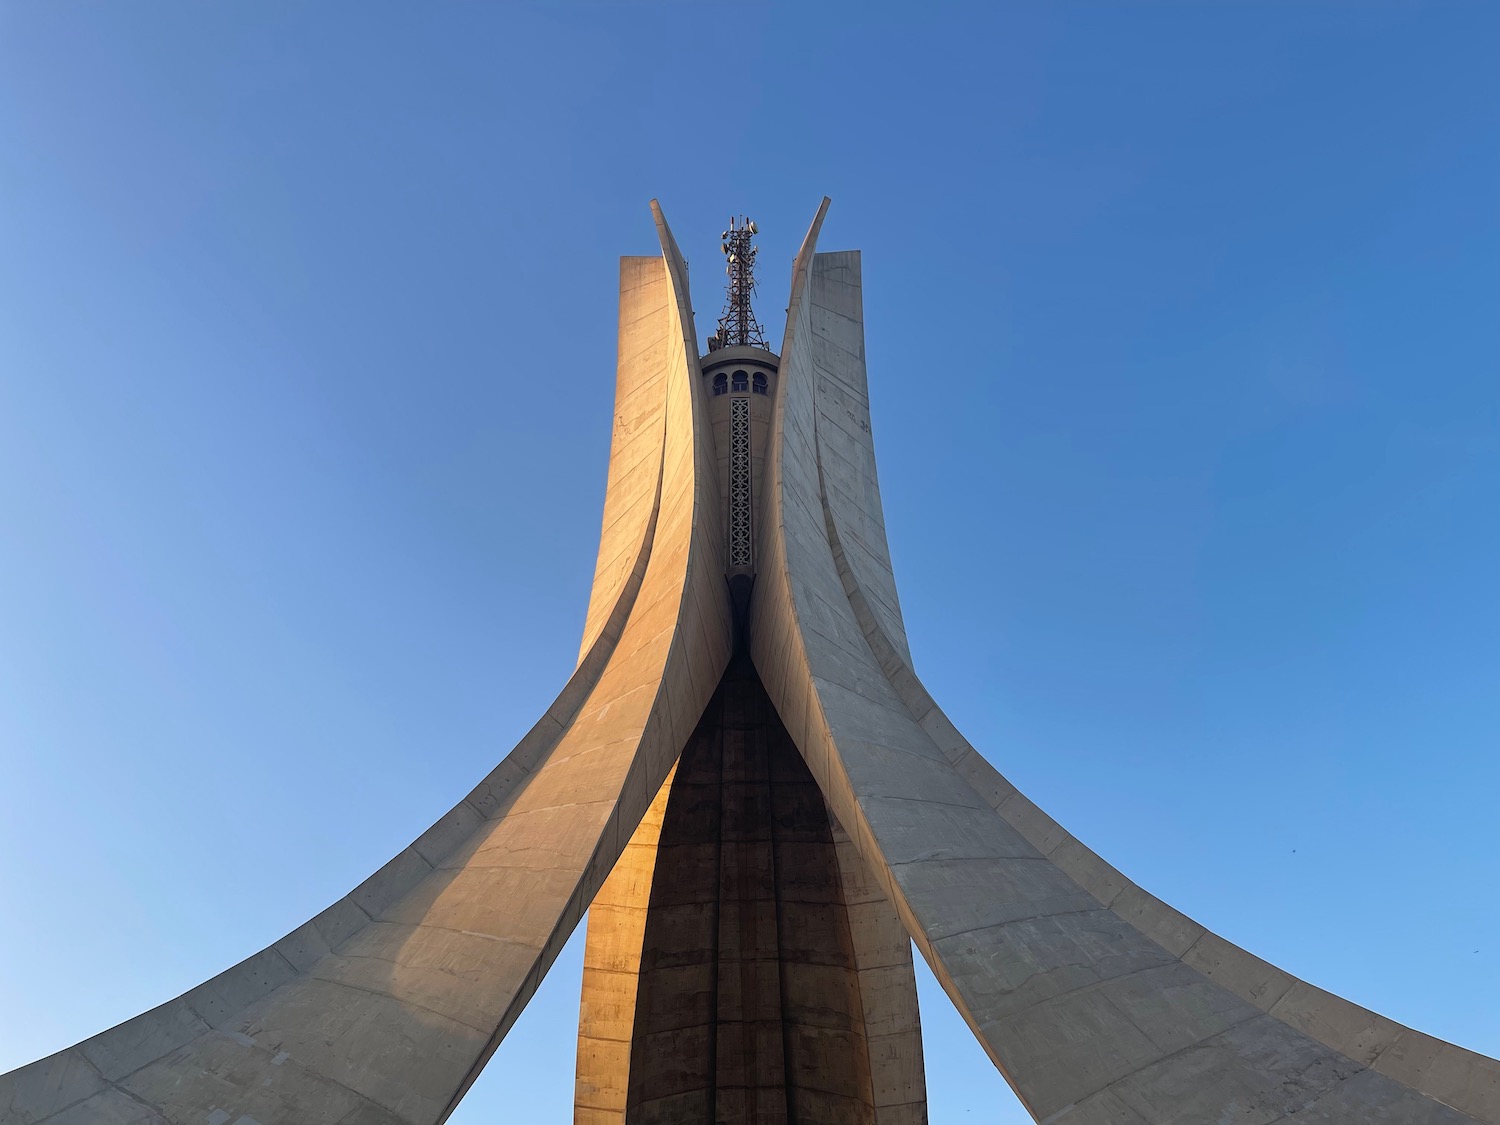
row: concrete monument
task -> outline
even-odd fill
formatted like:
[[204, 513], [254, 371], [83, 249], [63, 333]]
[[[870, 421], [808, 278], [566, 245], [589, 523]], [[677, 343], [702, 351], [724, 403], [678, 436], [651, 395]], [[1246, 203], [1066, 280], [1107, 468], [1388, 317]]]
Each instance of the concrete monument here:
[[681, 254], [654, 203], [662, 255], [621, 259], [616, 412], [600, 548], [578, 665], [556, 700], [495, 770], [416, 841], [342, 899], [273, 945], [176, 999], [0, 1079], [2, 1125], [433, 1125], [446, 1119], [507, 1032], [586, 910], [589, 916], [578, 1044], [576, 1123], [906, 1125], [927, 1120], [912, 942], [1030, 1113], [1051, 1125], [1500, 1124], [1500, 1064], [1325, 993], [1236, 947], [1130, 882], [1022, 795], [956, 730], [913, 671], [884, 530], [867, 401], [859, 253], [816, 253], [825, 200], [797, 257], [781, 354], [768, 349], [752, 310], [755, 225], [735, 223], [723, 236], [731, 284], [726, 315], [700, 355]]

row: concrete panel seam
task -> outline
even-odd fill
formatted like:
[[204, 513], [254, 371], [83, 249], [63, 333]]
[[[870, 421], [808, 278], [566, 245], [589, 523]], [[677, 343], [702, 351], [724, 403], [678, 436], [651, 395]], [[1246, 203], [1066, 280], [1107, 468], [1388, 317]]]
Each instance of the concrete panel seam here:
[[[1099, 908], [1084, 908], [1049, 912], [1042, 912], [968, 928], [950, 933], [944, 933], [933, 940], [934, 944], [951, 942], [971, 934], [995, 930], [1000, 930], [1038, 920], [1101, 913]], [[1112, 977], [1102, 979], [1043, 999], [1038, 1004], [1088, 990], [1099, 985], [1125, 979], [1137, 973], [1162, 968], [1168, 961], [1151, 965]], [[1010, 1014], [1017, 1015], [1029, 1010], [1029, 1007]]]

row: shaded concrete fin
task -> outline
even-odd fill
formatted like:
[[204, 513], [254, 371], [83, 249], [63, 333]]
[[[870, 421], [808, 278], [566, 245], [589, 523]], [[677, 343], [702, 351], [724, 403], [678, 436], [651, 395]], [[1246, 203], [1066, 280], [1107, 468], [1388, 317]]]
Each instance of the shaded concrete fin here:
[[829, 402], [830, 373], [862, 351], [840, 282], [851, 264], [833, 255], [821, 270], [811, 243], [798, 255], [781, 364], [760, 571], [752, 614], [752, 654], [769, 694], [832, 807], [979, 1041], [1036, 1118], [1051, 1123], [1197, 1124], [1215, 1120], [1450, 1123], [1500, 1121], [1500, 1083], [1494, 1061], [1404, 1028], [1307, 986], [1217, 938], [1124, 880], [1022, 797], [959, 736], [913, 675], [878, 555], [870, 551], [876, 496], [840, 486], [857, 471], [867, 433], [852, 434], [836, 420], [847, 400]]

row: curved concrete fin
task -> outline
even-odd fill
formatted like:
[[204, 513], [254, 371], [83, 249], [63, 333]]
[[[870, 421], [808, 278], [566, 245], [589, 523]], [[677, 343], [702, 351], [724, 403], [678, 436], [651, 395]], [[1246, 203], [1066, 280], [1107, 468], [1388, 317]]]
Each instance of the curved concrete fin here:
[[665, 261], [658, 257], [623, 257], [620, 261], [620, 290], [615, 401], [607, 484], [598, 555], [579, 658], [581, 664], [600, 638], [640, 555], [638, 545], [657, 515], [666, 400], [663, 387], [672, 332], [669, 310], [671, 288]]
[[194, 1125], [252, 1121], [264, 1125], [430, 1125], [445, 1119], [528, 1000], [623, 849], [711, 696], [730, 654], [730, 620], [723, 589], [716, 486], [705, 482], [701, 394], [683, 266], [667, 233], [656, 285], [647, 266], [626, 270], [640, 283], [622, 287], [623, 326], [664, 343], [622, 351], [632, 370], [622, 374], [646, 432], [631, 449], [631, 471], [611, 474], [611, 489], [629, 490], [631, 497], [605, 506], [622, 514], [615, 535], [635, 546], [633, 555], [599, 571], [607, 589], [591, 610], [587, 651], [556, 702], [500, 766], [435, 826], [344, 899], [271, 947], [178, 998], [84, 1042], [0, 1077], [0, 1122], [4, 1125]]
[[[1131, 884], [1024, 799], [965, 742], [915, 679], [903, 639], [891, 627], [899, 618], [873, 539], [878, 495], [846, 486], [866, 458], [850, 445], [873, 446], [848, 393], [828, 375], [852, 367], [864, 346], [853, 346], [846, 255], [831, 256], [821, 268], [811, 242], [797, 258], [782, 357], [751, 630], [752, 655], [768, 692], [832, 807], [979, 1041], [1037, 1120], [1064, 1125], [1199, 1125], [1203, 1122], [1437, 1123], [1500, 1122], [1500, 1070], [1495, 1061], [1411, 1031], [1296, 980], [1211, 934]], [[855, 414], [853, 429], [838, 420], [842, 410]]]
[[830, 512], [836, 513], [845, 562], [886, 636], [909, 664], [910, 656], [884, 523], [874, 448], [864, 348], [861, 254], [857, 251], [814, 254], [812, 261], [810, 319], [816, 387], [818, 463], [822, 492]]
[[[791, 289], [794, 295], [798, 292], [799, 279], [804, 277], [816, 250], [816, 245], [831, 202], [830, 197], [823, 196], [793, 262]], [[788, 331], [792, 326], [792, 318], [788, 317]], [[782, 354], [785, 354], [785, 337]]]

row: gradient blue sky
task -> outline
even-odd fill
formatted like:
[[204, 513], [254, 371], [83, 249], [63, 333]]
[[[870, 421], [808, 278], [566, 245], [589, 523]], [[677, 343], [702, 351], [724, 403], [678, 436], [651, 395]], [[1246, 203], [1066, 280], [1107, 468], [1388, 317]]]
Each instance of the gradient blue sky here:
[[[178, 993], [295, 927], [399, 850], [500, 758], [562, 685], [577, 651], [601, 512], [612, 398], [617, 256], [656, 251], [646, 200], [658, 195], [691, 262], [701, 339], [720, 308], [718, 234], [730, 212], [750, 212], [763, 230], [761, 316], [779, 341], [790, 259], [822, 194], [834, 197], [822, 246], [864, 250], [872, 406], [892, 548], [918, 669], [970, 739], [1031, 796], [1128, 874], [1221, 933], [1310, 980], [1435, 1034], [1500, 1055], [1500, 520], [1500, 6], [1488, 2], [943, 5], [10, 3], [0, 6], [0, 845], [0, 1070], [45, 1054]], [[580, 955], [575, 939], [456, 1123], [568, 1121]], [[923, 987], [933, 1121], [1021, 1123], [1024, 1115], [937, 991]]]

